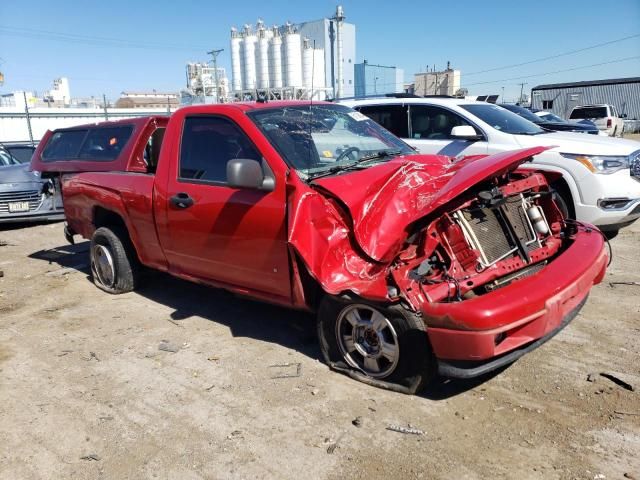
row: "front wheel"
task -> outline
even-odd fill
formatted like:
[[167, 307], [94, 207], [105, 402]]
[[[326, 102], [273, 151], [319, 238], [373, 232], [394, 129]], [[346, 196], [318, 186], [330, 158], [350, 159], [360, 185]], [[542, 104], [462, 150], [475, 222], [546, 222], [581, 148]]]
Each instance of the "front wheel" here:
[[416, 393], [434, 376], [436, 364], [428, 340], [426, 330], [421, 318], [400, 306], [382, 306], [361, 300], [353, 300], [347, 297], [326, 296], [321, 303], [318, 315], [318, 332], [321, 349], [326, 362], [334, 369], [345, 373], [358, 380], [384, 388], [411, 394]]
[[90, 259], [92, 279], [97, 287], [111, 294], [125, 293], [134, 290], [138, 282], [138, 264], [136, 255], [126, 233], [120, 229], [114, 228], [100, 227], [93, 234], [90, 247]]

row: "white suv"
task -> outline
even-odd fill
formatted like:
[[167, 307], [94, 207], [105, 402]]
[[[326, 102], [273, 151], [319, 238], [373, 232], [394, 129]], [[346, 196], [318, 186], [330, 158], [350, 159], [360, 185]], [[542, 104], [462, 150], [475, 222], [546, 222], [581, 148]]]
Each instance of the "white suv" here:
[[602, 104], [596, 105], [587, 105], [574, 107], [570, 115], [569, 119], [573, 121], [588, 120], [593, 122], [598, 128], [602, 132], [606, 135], [614, 137], [622, 137], [624, 128], [624, 116], [619, 115], [616, 107], [612, 105]]
[[564, 202], [565, 213], [579, 220], [596, 225], [612, 238], [619, 229], [632, 223], [640, 217], [640, 142], [569, 132], [550, 132], [503, 108], [489, 103], [450, 98], [368, 98], [341, 102], [365, 114], [424, 154], [439, 154], [454, 157], [469, 155], [485, 154], [536, 146], [553, 146], [533, 159], [536, 169], [557, 173], [558, 177], [553, 186]]

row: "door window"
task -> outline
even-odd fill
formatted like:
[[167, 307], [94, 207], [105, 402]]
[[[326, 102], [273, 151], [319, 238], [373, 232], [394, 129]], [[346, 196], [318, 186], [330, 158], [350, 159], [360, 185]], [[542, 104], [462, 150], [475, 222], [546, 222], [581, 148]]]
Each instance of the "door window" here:
[[[451, 136], [451, 129], [456, 126], [473, 126], [456, 113], [439, 107], [426, 105], [412, 105], [410, 110], [411, 124], [411, 135], [413, 139], [449, 140], [455, 138]], [[477, 133], [479, 133], [474, 127]]]
[[379, 105], [377, 106], [365, 106], [358, 108], [359, 111], [398, 137], [403, 138], [409, 138], [408, 130], [407, 111], [407, 106], [399, 105]]
[[226, 168], [228, 160], [239, 158], [250, 159], [261, 161], [261, 157], [257, 150], [245, 133], [233, 122], [225, 118], [219, 117], [195, 116], [186, 118], [183, 131], [180, 154], [180, 169], [179, 176], [181, 180], [191, 180], [222, 183], [227, 183]]

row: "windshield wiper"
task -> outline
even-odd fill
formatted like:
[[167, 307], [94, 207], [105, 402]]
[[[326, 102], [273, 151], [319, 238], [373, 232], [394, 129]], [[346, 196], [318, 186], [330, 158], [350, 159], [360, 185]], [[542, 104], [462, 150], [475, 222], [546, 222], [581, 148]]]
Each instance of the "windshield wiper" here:
[[310, 176], [310, 180], [332, 175], [339, 172], [346, 171], [360, 167], [366, 162], [377, 159], [392, 157], [402, 153], [401, 150], [382, 150], [365, 156], [364, 156], [353, 162], [341, 165], [334, 165], [326, 170]]

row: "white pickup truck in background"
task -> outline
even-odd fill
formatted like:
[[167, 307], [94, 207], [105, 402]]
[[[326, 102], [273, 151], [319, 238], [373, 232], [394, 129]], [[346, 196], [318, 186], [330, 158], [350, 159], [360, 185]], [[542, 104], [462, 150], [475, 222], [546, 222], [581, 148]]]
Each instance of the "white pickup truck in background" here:
[[594, 123], [600, 131], [605, 133], [607, 136], [618, 137], [622, 137], [624, 128], [624, 119], [627, 115], [620, 115], [614, 105], [600, 104], [595, 105], [590, 105], [576, 106], [572, 111], [570, 115], [569, 120], [573, 121], [588, 120]]

